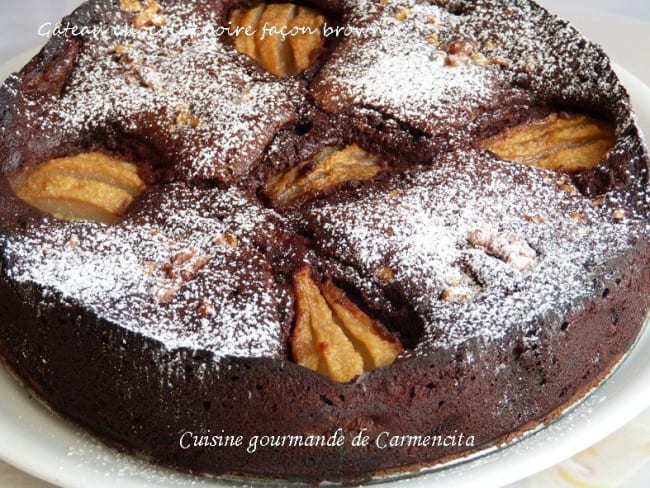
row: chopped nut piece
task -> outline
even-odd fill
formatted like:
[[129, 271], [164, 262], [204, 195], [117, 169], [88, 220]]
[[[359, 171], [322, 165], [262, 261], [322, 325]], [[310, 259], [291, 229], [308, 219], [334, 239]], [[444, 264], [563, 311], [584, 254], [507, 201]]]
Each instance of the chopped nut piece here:
[[80, 242], [79, 237], [76, 235], [72, 235], [66, 242], [64, 245], [65, 248], [71, 250], [75, 250], [79, 248]]
[[388, 266], [383, 266], [375, 271], [375, 275], [379, 281], [383, 284], [388, 284], [392, 283], [395, 279], [395, 275], [393, 270]]
[[498, 65], [502, 67], [508, 67], [510, 63], [508, 59], [500, 57], [493, 57], [488, 60], [489, 64], [493, 64]]
[[536, 70], [538, 61], [537, 60], [536, 56], [532, 54], [528, 56], [526, 60], [526, 64], [524, 68], [525, 72], [529, 73], [533, 73]]
[[472, 39], [458, 39], [448, 44], [447, 50], [449, 54], [463, 56], [471, 56], [477, 52], [478, 48], [478, 44]]
[[449, 54], [451, 55], [447, 55], [445, 62], [446, 66], [455, 67], [466, 65], [470, 63], [470, 58], [466, 56], [462, 55], [453, 55]]
[[486, 50], [491, 51], [497, 48], [497, 44], [496, 43], [492, 38], [484, 43], [483, 48]]
[[441, 293], [440, 298], [443, 301], [451, 303], [458, 303], [468, 301], [477, 295], [480, 291], [480, 285], [471, 277], [467, 274], [461, 271], [457, 277], [447, 284], [447, 288]]
[[447, 55], [446, 64], [453, 67], [457, 66], [466, 65], [473, 61], [474, 57], [477, 53], [478, 45], [473, 39], [458, 39], [453, 41], [446, 46]]
[[177, 107], [176, 110], [177, 115], [176, 120], [176, 127], [184, 127], [195, 128], [201, 125], [201, 121], [198, 117], [194, 116], [190, 110], [190, 107], [186, 104], [182, 104]]
[[426, 39], [428, 40], [426, 41], [435, 46], [439, 46], [440, 44], [440, 39], [438, 34], [437, 33], [433, 33]]
[[199, 126], [201, 122], [198, 118], [187, 112], [179, 113], [177, 117], [176, 122], [177, 126], [195, 128]]
[[447, 59], [448, 55], [443, 51], [437, 50], [431, 54], [431, 61], [440, 66], [445, 66], [447, 63]]
[[430, 17], [425, 21], [429, 24], [430, 24], [434, 25], [438, 23], [438, 19], [434, 17]]
[[570, 215], [572, 219], [576, 220], [583, 223], [588, 223], [589, 221], [588, 217], [585, 215], [580, 213], [574, 212], [573, 211]]
[[376, 176], [384, 167], [379, 158], [366, 152], [356, 145], [350, 145], [343, 149], [338, 149], [331, 147], [324, 148], [318, 155], [292, 169], [282, 176], [271, 181], [268, 192], [278, 207], [290, 205], [308, 194], [327, 192], [348, 181], [361, 181], [370, 179]]
[[461, 286], [455, 286], [444, 290], [441, 296], [441, 300], [452, 303], [463, 302], [469, 300], [473, 295], [472, 291], [469, 287]]
[[481, 143], [481, 147], [490, 151], [502, 159], [509, 160], [540, 168], [576, 172], [591, 169], [606, 157], [614, 143], [614, 131], [612, 126], [584, 115], [563, 115], [555, 113], [546, 118], [503, 131], [502, 133]]
[[291, 340], [293, 359], [300, 365], [328, 376], [337, 382], [346, 382], [363, 373], [393, 363], [402, 350], [401, 343], [378, 322], [374, 321], [349, 300], [345, 294], [331, 283], [327, 283], [319, 287], [314, 281], [309, 267], [303, 267], [294, 277], [294, 287], [296, 295], [296, 323]]
[[474, 63], [475, 64], [479, 66], [484, 66], [488, 64], [489, 62], [487, 58], [481, 53], [475, 53], [471, 58]]
[[557, 186], [564, 191], [570, 194], [577, 194], [578, 190], [568, 179], [563, 177], [564, 178], [562, 178], [556, 182]]
[[158, 299], [159, 303], [163, 304], [165, 303], [169, 303], [178, 291], [177, 289], [176, 289], [169, 288], [164, 290], [160, 295], [159, 293]]
[[602, 207], [606, 202], [606, 198], [604, 197], [597, 197], [599, 198], [594, 198], [592, 201], [592, 205], [595, 207]]
[[174, 266], [181, 266], [185, 264], [190, 261], [195, 254], [196, 252], [193, 250], [189, 251], [188, 251], [180, 253], [176, 255], [172, 258], [172, 262]]
[[626, 214], [625, 210], [621, 209], [617, 209], [613, 214], [612, 216], [614, 220], [620, 221], [625, 220], [626, 216]]
[[197, 308], [197, 312], [205, 318], [209, 318], [213, 316], [216, 312], [210, 300], [202, 297], [199, 301], [199, 304]]
[[242, 103], [245, 103], [251, 100], [252, 100], [252, 92], [251, 87], [247, 86], [242, 90], [240, 99]]
[[238, 248], [238, 241], [236, 237], [230, 234], [226, 233], [212, 240], [213, 245], [218, 246], [227, 246], [233, 248]]
[[149, 276], [153, 276], [153, 275], [156, 270], [156, 263], [152, 261], [146, 261], [142, 263], [142, 266], [146, 275]]
[[[233, 27], [241, 28], [234, 40], [234, 46], [240, 52], [254, 59], [266, 69], [277, 76], [284, 77], [297, 75], [311, 66], [314, 54], [320, 50], [324, 43], [322, 28], [326, 19], [313, 9], [288, 3], [276, 4], [263, 3], [253, 8], [245, 10], [235, 10], [231, 13], [230, 22]], [[280, 34], [284, 30], [288, 35], [284, 36]]]
[[523, 216], [525, 220], [532, 223], [539, 224], [545, 223], [546, 219], [541, 215], [538, 214], [534, 215], [529, 215], [527, 214]]
[[480, 229], [472, 230], [468, 235], [468, 242], [473, 246], [482, 248], [489, 254], [500, 259], [509, 264], [519, 271], [527, 271], [531, 269], [535, 266], [537, 258], [537, 254], [523, 238], [498, 232], [491, 232]]
[[158, 2], [154, 0], [144, 0], [144, 7], [136, 17], [133, 22], [134, 27], [137, 29], [141, 29], [147, 27], [160, 27], [166, 23], [167, 19], [161, 12], [162, 8]]
[[127, 74], [127, 82], [131, 84], [138, 84], [151, 89], [157, 92], [161, 92], [164, 91], [164, 82], [157, 70], [149, 66], [141, 64], [133, 64], [131, 69]]
[[146, 187], [138, 175], [137, 167], [130, 163], [116, 159], [101, 153], [86, 153], [75, 156], [51, 160], [38, 167], [25, 178], [15, 189], [17, 196], [31, 205], [58, 218], [69, 220], [89, 220], [114, 224]]
[[139, 0], [120, 0], [120, 8], [125, 11], [136, 13], [137, 12], [139, 12], [143, 9]]
[[173, 256], [169, 262], [162, 266], [161, 270], [165, 276], [159, 286], [158, 301], [162, 304], [170, 302], [186, 283], [194, 279], [201, 269], [205, 267], [210, 260], [210, 256], [192, 248]]
[[407, 8], [403, 8], [395, 14], [395, 18], [399, 21], [403, 21], [407, 19], [410, 15], [410, 10]]
[[128, 46], [120, 44], [119, 44], [114, 47], [114, 52], [120, 56], [125, 54], [128, 52], [129, 48]]

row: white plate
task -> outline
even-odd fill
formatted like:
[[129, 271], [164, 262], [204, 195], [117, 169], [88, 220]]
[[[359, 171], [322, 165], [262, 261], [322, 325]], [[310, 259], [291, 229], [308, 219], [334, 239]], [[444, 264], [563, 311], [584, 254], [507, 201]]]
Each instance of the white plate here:
[[[650, 330], [648, 326], [635, 348], [612, 376], [585, 400], [553, 424], [515, 444], [463, 463], [416, 477], [382, 485], [386, 487], [421, 488], [426, 486], [475, 488], [495, 488], [520, 480], [561, 462], [610, 435], [650, 406]], [[106, 447], [76, 427], [54, 415], [35, 400], [0, 367], [0, 458], [20, 469], [37, 477], [66, 488], [172, 488], [182, 486], [214, 487], [233, 486], [229, 481], [192, 477], [156, 467]], [[641, 125], [650, 134], [650, 89], [622, 68], [616, 68], [623, 82], [631, 93]], [[28, 53], [0, 66], [0, 80], [26, 63], [33, 53]]]

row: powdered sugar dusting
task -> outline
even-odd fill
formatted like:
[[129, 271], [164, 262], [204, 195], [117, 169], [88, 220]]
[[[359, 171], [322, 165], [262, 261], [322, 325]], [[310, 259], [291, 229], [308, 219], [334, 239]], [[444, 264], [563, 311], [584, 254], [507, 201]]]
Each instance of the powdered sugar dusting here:
[[[34, 124], [43, 123], [45, 132], [56, 131], [63, 140], [77, 140], [85, 134], [101, 131], [114, 131], [147, 139], [154, 136], [159, 147], [165, 148], [169, 159], [176, 161], [178, 174], [185, 179], [210, 178], [228, 181], [245, 172], [260, 158], [263, 150], [278, 129], [294, 118], [294, 110], [287, 93], [287, 84], [254, 68], [251, 61], [238, 53], [228, 43], [228, 36], [216, 36], [213, 29], [221, 24], [218, 9], [199, 8], [191, 3], [174, 2], [163, 7], [167, 22], [162, 29], [132, 29], [132, 16], [122, 11], [110, 2], [96, 2], [93, 8], [76, 18], [75, 26], [105, 27], [94, 35], [85, 37], [72, 74], [61, 97], [47, 102], [49, 107], [42, 108], [43, 100], [27, 100], [27, 107], [36, 114], [44, 110], [56, 115], [50, 120], [34, 120]], [[178, 107], [188, 107], [200, 123], [195, 127], [179, 127], [176, 120]], [[96, 15], [113, 23], [107, 24], [93, 20]], [[28, 120], [33, 117], [28, 113], [24, 115]]]
[[[399, 119], [430, 133], [432, 121], [453, 124], [466, 118], [471, 111], [489, 103], [498, 87], [498, 67], [479, 66], [472, 64], [455, 67], [446, 66], [446, 55], [440, 44], [445, 32], [456, 27], [460, 18], [441, 8], [412, 0], [393, 2], [382, 8], [375, 2], [364, 1], [347, 20], [350, 25], [362, 29], [372, 25], [378, 33], [360, 42], [347, 41], [322, 72], [314, 88], [317, 101], [330, 111], [349, 110], [366, 107], [397, 115]], [[405, 12], [405, 18], [400, 18], [400, 12]]]
[[[413, 169], [407, 176], [379, 184], [372, 182], [350, 198], [316, 203], [298, 216], [299, 230], [311, 233], [321, 254], [357, 271], [357, 289], [388, 289], [422, 318], [427, 330], [417, 352], [443, 346], [455, 346], [470, 338], [496, 339], [513, 327], [524, 327], [548, 313], [560, 315], [597, 291], [594, 284], [608, 262], [632, 250], [636, 239], [647, 238], [647, 226], [637, 214], [611, 218], [618, 205], [647, 202], [647, 190], [637, 195], [610, 194], [610, 202], [599, 208], [584, 196], [569, 194], [556, 184], [557, 174], [496, 161], [471, 149], [481, 117], [508, 118], [507, 110], [527, 112], [531, 105], [588, 106], [595, 103], [607, 108], [617, 127], [618, 141], [611, 155], [637, 154], [634, 164], [644, 165], [645, 152], [637, 147], [635, 125], [624, 90], [613, 75], [605, 55], [571, 28], [527, 0], [434, 2], [418, 0], [342, 1], [343, 25], [376, 31], [365, 38], [342, 38], [309, 91], [317, 105], [329, 113], [370, 114], [401, 122], [411, 132], [451, 151], [447, 155], [427, 154], [434, 167]], [[278, 356], [282, 291], [256, 239], [271, 239], [274, 226], [292, 230], [292, 224], [236, 190], [199, 190], [179, 184], [164, 188], [162, 201], [143, 202], [141, 208], [116, 227], [48, 220], [23, 235], [6, 238], [10, 277], [28, 287], [36, 284], [66, 300], [91, 307], [99, 316], [177, 347], [207, 348], [223, 355]], [[90, 134], [119, 133], [150, 143], [171, 163], [179, 180], [212, 179], [227, 187], [254, 168], [278, 131], [298, 116], [294, 101], [309, 105], [305, 80], [280, 80], [262, 71], [221, 38], [205, 34], [224, 20], [223, 2], [163, 2], [167, 30], [112, 32], [86, 37], [62, 96], [31, 98], [20, 90], [20, 76], [5, 84], [5, 92], [18, 98], [30, 134], [40, 127], [47, 144], [67, 143], [73, 147]], [[131, 22], [133, 18], [108, 0], [87, 3], [75, 17], [80, 25]], [[179, 110], [194, 123], [179, 124]], [[12, 154], [4, 167], [20, 163]], [[543, 219], [527, 218], [544, 212]]]
[[[502, 337], [509, 331], [531, 327], [544, 316], [563, 316], [597, 293], [598, 278], [609, 263], [634, 250], [636, 240], [650, 235], [650, 229], [641, 216], [632, 216], [624, 225], [614, 219], [612, 205], [596, 206], [591, 199], [568, 193], [559, 186], [557, 174], [494, 160], [479, 153], [462, 151], [438, 160], [439, 167], [388, 180], [378, 187], [358, 190], [350, 201], [338, 199], [312, 205], [303, 222], [304, 229], [314, 232], [317, 244], [324, 253], [335, 256], [356, 268], [370, 283], [359, 287], [378, 287], [395, 292], [415, 310], [425, 324], [425, 339], [417, 348], [423, 352], [433, 347], [453, 347], [473, 338], [489, 341]], [[457, 301], [444, 298], [457, 287], [467, 287], [468, 279], [477, 291]], [[393, 271], [389, 282], [377, 272], [387, 266]], [[529, 217], [540, 213], [544, 214], [537, 222]]]
[[[109, 226], [87, 222], [69, 223], [46, 220], [47, 232], [40, 226], [30, 229], [25, 235], [8, 238], [5, 244], [5, 259], [12, 263], [7, 272], [12, 279], [26, 287], [40, 286], [45, 292], [73, 305], [81, 304], [101, 318], [163, 342], [169, 349], [186, 348], [212, 351], [217, 356], [276, 356], [283, 348], [280, 341], [279, 297], [281, 293], [274, 282], [267, 259], [255, 250], [253, 232], [265, 226], [272, 229], [268, 212], [259, 209], [235, 190], [224, 192], [196, 192], [177, 185], [165, 189], [159, 215], [168, 215], [169, 219], [156, 217], [157, 209], [147, 209], [144, 214], [135, 213], [118, 226]], [[161, 291], [165, 292], [170, 276], [181, 278], [180, 286], [164, 304], [160, 302]], [[182, 266], [198, 255], [205, 256], [204, 264], [195, 274], [185, 275], [187, 268]], [[223, 220], [214, 215], [224, 211], [229, 213]]]

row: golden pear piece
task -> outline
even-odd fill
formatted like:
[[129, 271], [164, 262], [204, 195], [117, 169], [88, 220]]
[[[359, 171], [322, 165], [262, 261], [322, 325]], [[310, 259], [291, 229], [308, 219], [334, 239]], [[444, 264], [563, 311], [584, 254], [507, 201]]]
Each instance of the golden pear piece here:
[[297, 13], [292, 23], [292, 28], [297, 29], [298, 33], [290, 38], [296, 74], [300, 73], [310, 67], [312, 63], [312, 54], [322, 48], [323, 42], [321, 31], [325, 22], [325, 18], [313, 10], [307, 7], [298, 7]]
[[245, 11], [237, 10], [231, 14], [231, 22], [233, 27], [249, 28], [248, 32], [242, 31], [239, 35], [234, 38], [234, 44], [236, 49], [240, 52], [258, 61], [260, 57], [255, 40], [256, 35], [252, 35], [259, 23], [266, 6], [262, 4]]
[[500, 134], [484, 141], [479, 145], [484, 149], [489, 150], [501, 159], [513, 161], [528, 165], [545, 169], [560, 170], [571, 173], [587, 170], [596, 166], [605, 158], [614, 145], [615, 137], [613, 126], [585, 115], [574, 115], [554, 113], [543, 119], [506, 130]]
[[107, 223], [115, 223], [131, 204], [145, 189], [145, 185], [138, 175], [137, 168], [134, 164], [119, 160], [101, 153], [92, 152], [48, 161], [26, 176], [15, 189], [17, 196], [31, 205], [58, 218], [66, 220], [89, 220]]
[[402, 350], [402, 344], [378, 322], [371, 319], [347, 298], [345, 294], [331, 283], [327, 283], [319, 287], [312, 278], [310, 269], [304, 266], [294, 277], [294, 285], [296, 296], [296, 322], [291, 341], [293, 357], [298, 364], [325, 375], [338, 382], [347, 382], [361, 374], [393, 363]]
[[[270, 31], [266, 32], [261, 28], [256, 37], [256, 43], [260, 57], [258, 61], [270, 72], [279, 76], [284, 77], [294, 74], [295, 70], [290, 42], [285, 42], [280, 35], [274, 34]], [[258, 25], [273, 29], [277, 32], [281, 32], [282, 28], [288, 29], [295, 16], [296, 8], [294, 4], [270, 4], [265, 9]]]
[[371, 179], [385, 168], [380, 158], [365, 151], [356, 145], [350, 145], [343, 149], [338, 149], [331, 147], [325, 148], [313, 158], [293, 168], [283, 175], [271, 181], [268, 192], [277, 207], [284, 207], [292, 204], [307, 194], [327, 192], [348, 181], [362, 181]]
[[299, 7], [291, 3], [266, 4], [262, 3], [248, 10], [234, 10], [230, 17], [231, 28], [241, 28], [234, 40], [234, 46], [240, 52], [254, 59], [266, 69], [277, 76], [283, 77], [294, 76], [309, 68], [313, 59], [313, 54], [323, 46], [322, 28], [326, 19], [313, 9], [306, 7]]

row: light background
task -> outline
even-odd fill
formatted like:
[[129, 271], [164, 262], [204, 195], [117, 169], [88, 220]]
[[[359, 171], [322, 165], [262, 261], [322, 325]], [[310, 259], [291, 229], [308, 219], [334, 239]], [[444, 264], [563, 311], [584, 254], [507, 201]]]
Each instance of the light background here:
[[[604, 442], [586, 452], [546, 472], [517, 484], [510, 488], [558, 488], [562, 487], [645, 488], [650, 487], [650, 411]], [[538, 0], [542, 5], [570, 20], [588, 37], [600, 43], [616, 62], [650, 85], [650, 0]], [[47, 22], [55, 22], [80, 4], [80, 0], [0, 0], [0, 63], [5, 61], [20, 53], [43, 44], [46, 40], [38, 36], [38, 27]], [[35, 479], [5, 464], [0, 461], [0, 488], [47, 488], [53, 486]]]

